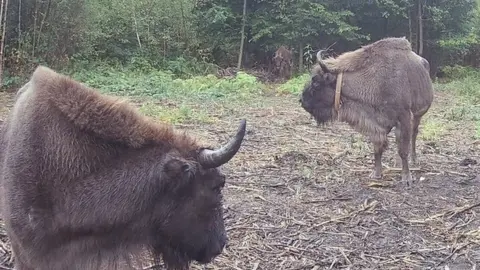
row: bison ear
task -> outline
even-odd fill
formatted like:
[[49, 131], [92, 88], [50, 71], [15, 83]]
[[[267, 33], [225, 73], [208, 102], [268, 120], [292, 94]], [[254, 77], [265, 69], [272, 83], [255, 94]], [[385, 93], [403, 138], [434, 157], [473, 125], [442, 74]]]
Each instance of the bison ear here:
[[336, 76], [330, 73], [327, 73], [323, 75], [323, 79], [326, 85], [330, 85], [336, 83]]
[[324, 80], [323, 76], [318, 74], [316, 74], [312, 77], [312, 81], [315, 83], [319, 84], [323, 82]]
[[177, 183], [176, 187], [177, 186], [183, 186], [189, 184], [194, 178], [195, 174], [195, 170], [194, 165], [186, 160], [179, 158], [171, 158], [164, 164], [164, 171], [169, 178], [175, 183]]

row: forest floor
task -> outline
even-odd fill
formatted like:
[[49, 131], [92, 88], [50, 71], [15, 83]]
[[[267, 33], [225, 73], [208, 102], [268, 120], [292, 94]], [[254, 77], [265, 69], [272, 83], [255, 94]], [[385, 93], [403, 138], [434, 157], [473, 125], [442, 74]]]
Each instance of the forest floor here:
[[[338, 123], [319, 128], [299, 105], [297, 95], [265, 95], [251, 101], [225, 105], [211, 104], [202, 112], [214, 121], [184, 122], [176, 124], [179, 129], [184, 129], [211, 145], [222, 144], [235, 132], [241, 118], [247, 118], [247, 133], [243, 146], [235, 158], [223, 168], [228, 178], [224, 192], [226, 225], [230, 242], [222, 254], [207, 266], [192, 265], [192, 269], [293, 269], [449, 269], [475, 269], [480, 266], [480, 141], [472, 120], [460, 117], [451, 117], [455, 112], [453, 95], [443, 92], [437, 92], [433, 106], [423, 121], [417, 145], [418, 166], [412, 166], [415, 183], [408, 188], [401, 183], [399, 170], [394, 161], [397, 153], [393, 133], [389, 135], [390, 146], [383, 158], [384, 179], [374, 181], [368, 177], [373, 165], [372, 147], [366, 139], [344, 124]], [[8, 240], [2, 235], [0, 246], [0, 262], [5, 259], [0, 269], [11, 269]], [[0, 93], [0, 119], [5, 119], [12, 102], [12, 94]], [[175, 102], [158, 101], [158, 109], [175, 106]], [[136, 99], [133, 104], [141, 105], [145, 100]]]

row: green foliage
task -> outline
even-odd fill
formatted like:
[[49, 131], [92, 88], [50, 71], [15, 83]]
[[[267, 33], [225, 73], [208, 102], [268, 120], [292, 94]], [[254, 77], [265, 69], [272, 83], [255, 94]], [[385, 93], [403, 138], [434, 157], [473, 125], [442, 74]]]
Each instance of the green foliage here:
[[462, 66], [458, 65], [453, 65], [455, 66], [447, 66], [443, 68], [443, 72], [445, 73], [445, 77], [449, 80], [456, 80], [456, 81], [464, 79], [468, 77], [473, 78], [475, 78], [479, 76], [479, 70], [471, 67]]
[[[456, 68], [458, 69], [451, 69], [450, 74], [454, 80], [444, 84], [437, 85], [436, 89], [446, 91], [454, 91], [459, 97], [463, 98], [467, 101], [472, 104], [480, 104], [480, 72], [476, 71], [466, 68]], [[454, 71], [452, 70], [456, 70], [456, 74]]]
[[240, 71], [235, 78], [229, 79], [219, 79], [213, 75], [201, 76], [197, 76], [187, 79], [175, 78], [171, 72], [152, 70], [145, 72], [145, 70], [132, 70], [108, 67], [104, 66], [99, 66], [86, 70], [80, 70], [71, 74], [74, 78], [79, 80], [87, 85], [98, 89], [103, 92], [126, 96], [145, 96], [155, 98], [164, 98], [182, 101], [189, 100], [203, 101], [214, 100], [240, 100], [261, 94], [266, 87], [262, 84], [257, 82], [256, 78]]
[[446, 112], [444, 116], [445, 119], [453, 121], [460, 121], [464, 120], [475, 121], [477, 124], [480, 123], [480, 71], [459, 67], [454, 67], [446, 72], [451, 78], [450, 82], [435, 85], [435, 89], [438, 91], [442, 91], [452, 93], [456, 98], [452, 102], [451, 107]]
[[304, 74], [294, 77], [278, 87], [278, 91], [282, 93], [300, 94], [305, 86], [305, 85], [310, 79], [310, 74]]
[[477, 121], [476, 122], [476, 128], [475, 135], [475, 139], [480, 139], [480, 120], [479, 120]]
[[214, 122], [214, 118], [210, 116], [202, 110], [196, 109], [192, 109], [192, 107], [187, 105], [182, 105], [173, 107], [167, 106], [153, 102], [146, 102], [141, 105], [139, 109], [140, 112], [148, 116], [161, 121], [174, 124], [189, 122], [193, 122], [210, 123]]
[[422, 127], [420, 130], [419, 134], [419, 138], [426, 141], [437, 141], [446, 133], [448, 126], [448, 124], [440, 119], [432, 117], [431, 116], [427, 114], [425, 118], [423, 119], [422, 123]]

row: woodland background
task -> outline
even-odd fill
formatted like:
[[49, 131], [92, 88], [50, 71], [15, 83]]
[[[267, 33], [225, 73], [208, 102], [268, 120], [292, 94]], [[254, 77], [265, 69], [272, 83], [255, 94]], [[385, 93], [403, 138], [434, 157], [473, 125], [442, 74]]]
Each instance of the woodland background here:
[[292, 49], [294, 54], [294, 74], [304, 73], [315, 60], [315, 53], [320, 49], [329, 49], [330, 54], [335, 55], [388, 36], [404, 36], [409, 39], [417, 52], [429, 60], [432, 68], [432, 78], [469, 71], [480, 66], [480, 14], [477, 1], [472, 0], [238, 0], [10, 0], [1, 0], [2, 39], [0, 60], [2, 67], [1, 75], [3, 88], [18, 87], [39, 63], [60, 70], [91, 70], [92, 66], [104, 66], [142, 70], [160, 70], [181, 78], [212, 73], [228, 67], [239, 67], [245, 70], [268, 71], [275, 50], [282, 45]]

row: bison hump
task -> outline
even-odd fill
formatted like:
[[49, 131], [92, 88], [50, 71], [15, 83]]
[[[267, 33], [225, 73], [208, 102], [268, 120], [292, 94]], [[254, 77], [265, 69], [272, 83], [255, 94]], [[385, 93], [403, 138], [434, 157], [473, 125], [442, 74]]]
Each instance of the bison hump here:
[[332, 57], [322, 60], [329, 69], [335, 72], [355, 72], [379, 63], [385, 57], [390, 54], [405, 54], [412, 51], [411, 44], [405, 37], [389, 37], [377, 41], [371, 44], [363, 46], [357, 50], [346, 52], [335, 58]]
[[[177, 137], [170, 125], [162, 125], [154, 122], [139, 113], [135, 108], [119, 98], [103, 95], [97, 91], [82, 84], [64, 75], [62, 75], [44, 66], [39, 66], [34, 72], [31, 79], [33, 89], [36, 93], [37, 97], [37, 101], [47, 106], [52, 106], [59, 110], [73, 125], [82, 130], [89, 131], [89, 133], [107, 140], [123, 143], [130, 147], [136, 148], [152, 142], [174, 142]], [[188, 138], [183, 137], [184, 140]]]

